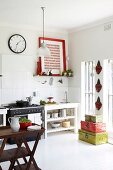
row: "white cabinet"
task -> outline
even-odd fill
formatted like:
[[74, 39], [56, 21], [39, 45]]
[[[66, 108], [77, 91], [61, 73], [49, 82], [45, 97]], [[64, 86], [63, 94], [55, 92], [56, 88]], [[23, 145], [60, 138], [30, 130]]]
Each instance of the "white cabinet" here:
[[[78, 130], [78, 128], [77, 124], [78, 124], [77, 120], [77, 116], [78, 112], [79, 103], [63, 103], [61, 104], [45, 105], [44, 110], [45, 108], [45, 138], [47, 138], [47, 134], [50, 133], [67, 130], [73, 130], [76, 134]], [[59, 122], [60, 126], [55, 128], [53, 128], [51, 124], [58, 122]], [[67, 127], [65, 126], [64, 128], [64, 123], [67, 122], [68, 122]]]
[[6, 126], [6, 119], [7, 109], [3, 108], [0, 108], [0, 126]]
[[41, 117], [41, 113], [35, 113], [31, 114], [28, 114], [28, 120], [29, 118], [32, 122], [33, 123], [37, 123], [35, 124], [41, 125], [42, 123]]

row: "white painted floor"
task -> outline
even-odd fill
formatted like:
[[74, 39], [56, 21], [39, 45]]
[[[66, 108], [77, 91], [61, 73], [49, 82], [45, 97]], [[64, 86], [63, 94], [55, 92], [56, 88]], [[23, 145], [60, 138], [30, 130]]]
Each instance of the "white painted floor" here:
[[[39, 166], [42, 170], [113, 170], [113, 145], [109, 144], [104, 144], [95, 146], [78, 140], [78, 136], [73, 133], [69, 132], [64, 132], [59, 134], [57, 133], [48, 137], [45, 141], [45, 139], [40, 140], [38, 147], [35, 154], [35, 158]], [[3, 170], [7, 170], [8, 168], [8, 164], [4, 163], [3, 166]], [[33, 142], [30, 142], [30, 146], [32, 146]], [[7, 148], [12, 147], [11, 145], [9, 146], [8, 144]]]

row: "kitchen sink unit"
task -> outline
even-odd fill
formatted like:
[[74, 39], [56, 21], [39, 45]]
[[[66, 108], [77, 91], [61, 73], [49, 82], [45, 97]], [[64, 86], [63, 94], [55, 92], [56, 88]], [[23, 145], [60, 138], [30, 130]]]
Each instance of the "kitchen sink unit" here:
[[[47, 135], [50, 133], [55, 133], [60, 131], [71, 130], [75, 133], [79, 132], [78, 131], [78, 119], [77, 119], [79, 103], [63, 103], [59, 104], [49, 104], [45, 105], [44, 109], [45, 113], [45, 138], [47, 138]], [[52, 126], [56, 124], [57, 124], [60, 126]]]

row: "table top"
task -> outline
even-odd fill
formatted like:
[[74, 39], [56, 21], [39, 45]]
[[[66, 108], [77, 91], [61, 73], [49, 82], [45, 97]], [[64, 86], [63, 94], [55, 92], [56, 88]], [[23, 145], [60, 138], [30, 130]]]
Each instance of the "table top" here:
[[65, 109], [68, 108], [66, 109], [71, 108], [78, 108], [78, 107], [80, 103], [60, 103], [58, 104], [48, 104], [44, 106], [45, 110], [52, 110], [61, 109]]
[[11, 126], [4, 126], [0, 127], [0, 139], [12, 137], [23, 136], [28, 136], [26, 135], [32, 136], [33, 134], [33, 136], [37, 134], [37, 132], [43, 134], [43, 133], [45, 129], [42, 127], [41, 129], [37, 130], [27, 131], [29, 130], [20, 130], [17, 132], [13, 132], [11, 128], [9, 127]]

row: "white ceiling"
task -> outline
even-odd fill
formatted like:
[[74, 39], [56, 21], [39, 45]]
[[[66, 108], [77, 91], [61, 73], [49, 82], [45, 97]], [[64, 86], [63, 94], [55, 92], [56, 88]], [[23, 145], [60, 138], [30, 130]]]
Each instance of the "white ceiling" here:
[[41, 6], [45, 6], [46, 7], [45, 12], [45, 28], [51, 28], [68, 30], [86, 25], [91, 23], [108, 17], [112, 17], [113, 15], [113, 0], [0, 0], [0, 24], [21, 25], [27, 25], [39, 28], [43, 27], [42, 26], [42, 13]]

